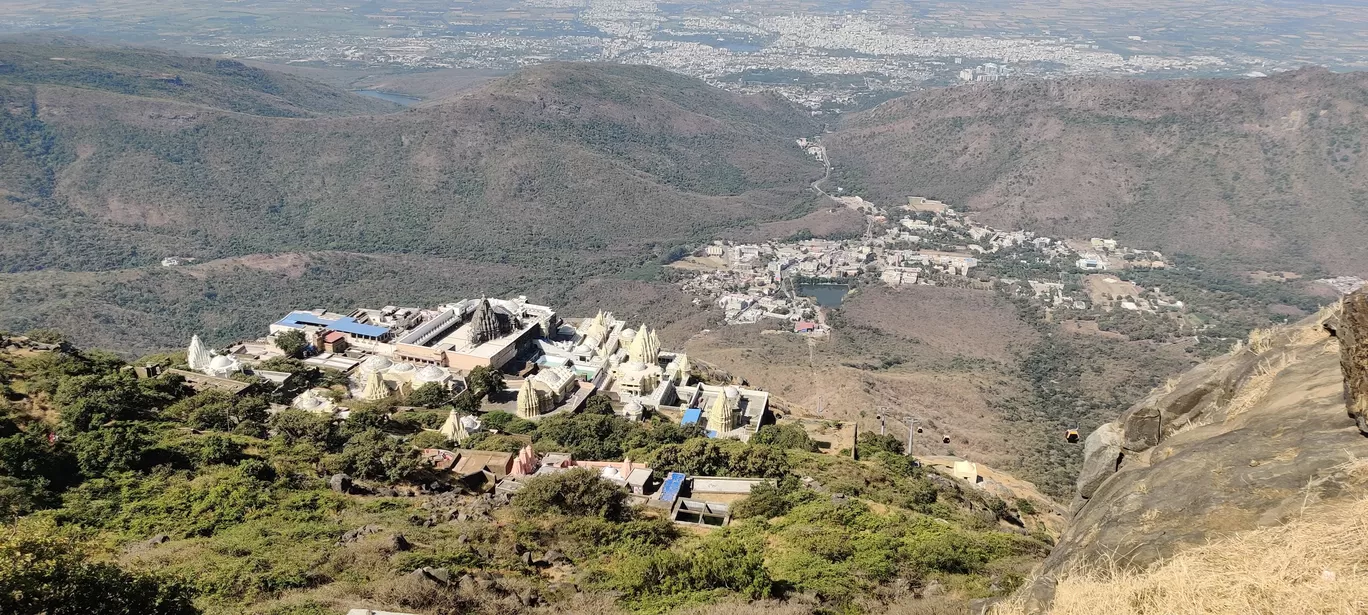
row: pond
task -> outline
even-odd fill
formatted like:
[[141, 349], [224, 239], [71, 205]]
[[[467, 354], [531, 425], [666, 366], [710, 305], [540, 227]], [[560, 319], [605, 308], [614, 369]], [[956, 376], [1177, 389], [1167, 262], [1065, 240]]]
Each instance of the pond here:
[[353, 90], [353, 93], [363, 96], [384, 100], [405, 106], [412, 106], [422, 101], [420, 98], [385, 92], [377, 90]]
[[800, 284], [797, 289], [798, 295], [815, 299], [818, 305], [822, 307], [839, 307], [850, 290], [850, 285], [840, 284]]

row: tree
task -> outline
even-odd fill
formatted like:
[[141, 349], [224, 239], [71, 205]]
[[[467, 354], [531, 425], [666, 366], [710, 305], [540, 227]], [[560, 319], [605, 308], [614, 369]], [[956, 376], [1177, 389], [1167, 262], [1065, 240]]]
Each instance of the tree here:
[[[292, 373], [312, 372], [314, 368], [310, 367], [294, 356], [287, 356], [285, 357], [274, 357], [260, 362], [253, 367], [257, 370], [276, 371]], [[279, 337], [276, 344], [279, 348]]]
[[272, 416], [269, 422], [270, 428], [287, 442], [292, 444], [299, 441], [306, 441], [311, 442], [323, 448], [331, 448], [336, 432], [332, 418], [296, 409], [286, 409]]
[[601, 477], [598, 472], [588, 468], [575, 468], [564, 471], [531, 478], [525, 481], [522, 488], [513, 496], [512, 503], [518, 510], [527, 515], [539, 515], [552, 514], [575, 517], [582, 516], [595, 516], [610, 520], [625, 520], [629, 513], [626, 501], [626, 493], [615, 484]]
[[470, 371], [467, 378], [471, 388], [478, 393], [487, 397], [504, 391], [507, 387], [502, 374], [498, 371], [485, 366], [477, 366]]
[[182, 420], [195, 429], [229, 431], [242, 422], [248, 421], [260, 423], [266, 421], [268, 417], [269, 402], [258, 396], [240, 398], [221, 390], [211, 389], [192, 395], [173, 404], [165, 410], [164, 415]]
[[454, 397], [451, 404], [461, 415], [475, 414], [481, 410], [482, 404], [478, 396], [467, 390], [462, 392]]
[[859, 434], [857, 445], [857, 452], [860, 459], [872, 459], [880, 452], [884, 452], [901, 455], [904, 449], [904, 445], [896, 436], [885, 434], [877, 434], [869, 432]]
[[450, 389], [440, 384], [428, 382], [413, 391], [408, 398], [408, 404], [428, 408], [438, 408], [451, 402], [452, 397]]
[[584, 414], [613, 415], [614, 413], [610, 398], [600, 393], [596, 393], [588, 398], [585, 403], [584, 410]]
[[425, 430], [414, 435], [410, 440], [410, 444], [414, 447], [420, 449], [436, 448], [439, 449], [449, 449], [458, 447], [455, 443], [439, 432]]
[[116, 372], [100, 375], [83, 375], [66, 378], [59, 382], [53, 401], [58, 405], [64, 426], [69, 430], [79, 432], [90, 430], [110, 421], [139, 419], [147, 415], [153, 403], [160, 400], [151, 398], [137, 380], [129, 373]]
[[368, 404], [352, 408], [347, 418], [341, 426], [340, 432], [345, 438], [369, 430], [385, 430], [390, 423], [389, 408]]
[[481, 419], [482, 425], [487, 428], [505, 431], [508, 424], [517, 419], [517, 417], [511, 413], [500, 411], [486, 413]]
[[295, 329], [277, 335], [274, 342], [277, 348], [281, 350], [287, 357], [294, 358], [299, 358], [303, 356], [308, 345], [306, 337], [303, 331]]
[[[577, 459], [592, 460], [619, 460], [627, 453], [624, 445], [628, 435], [635, 427], [631, 422], [613, 415], [587, 414], [562, 414], [543, 418], [535, 426], [540, 449], [567, 450]], [[513, 431], [510, 424], [508, 431]]]
[[48, 344], [59, 345], [67, 343], [68, 339], [64, 333], [59, 330], [47, 328], [48, 329], [36, 329], [30, 330], [24, 335], [36, 342]]
[[417, 451], [410, 446], [394, 438], [377, 429], [369, 429], [353, 436], [342, 446], [342, 452], [331, 459], [329, 465], [334, 469], [362, 479], [383, 480], [393, 483], [405, 478], [417, 468]]
[[128, 572], [111, 563], [93, 562], [86, 559], [83, 546], [62, 534], [56, 526], [49, 523], [22, 522], [8, 531], [0, 532], [0, 613], [19, 615], [82, 615], [90, 613], [113, 615], [192, 615], [200, 612], [193, 605], [189, 587], [152, 575]]

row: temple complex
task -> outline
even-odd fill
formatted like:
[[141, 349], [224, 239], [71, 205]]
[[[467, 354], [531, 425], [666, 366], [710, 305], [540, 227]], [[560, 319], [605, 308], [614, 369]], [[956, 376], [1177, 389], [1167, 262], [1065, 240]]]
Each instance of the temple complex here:
[[[308, 367], [345, 373], [346, 387], [307, 389], [293, 396], [290, 406], [301, 410], [345, 415], [348, 399], [370, 402], [392, 399], [399, 403], [420, 387], [436, 384], [458, 394], [467, 388], [466, 375], [480, 367], [498, 370], [514, 395], [481, 400], [484, 411], [503, 410], [529, 420], [579, 409], [594, 392], [606, 393], [616, 415], [638, 421], [653, 413], [684, 417], [683, 422], [700, 422], [712, 436], [747, 439], [763, 424], [771, 420], [766, 392], [733, 386], [716, 386], [693, 381], [688, 355], [664, 350], [658, 333], [643, 323], [633, 328], [610, 312], [600, 311], [592, 317], [564, 322], [551, 307], [529, 303], [525, 297], [506, 299], [483, 297], [425, 308], [387, 306], [379, 309], [358, 309], [343, 313], [324, 309], [296, 310], [269, 325], [266, 337], [234, 344], [225, 354], [216, 354], [195, 334], [186, 355], [192, 371], [221, 379], [283, 354], [276, 345], [277, 336], [293, 331], [303, 332], [307, 344], [302, 361]], [[479, 427], [478, 419], [451, 414], [440, 431], [450, 439], [463, 439]]]

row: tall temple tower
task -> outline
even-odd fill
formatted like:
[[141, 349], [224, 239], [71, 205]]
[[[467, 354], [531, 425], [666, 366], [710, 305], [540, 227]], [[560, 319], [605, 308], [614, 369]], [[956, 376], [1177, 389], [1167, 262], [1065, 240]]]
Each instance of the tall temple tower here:
[[517, 394], [517, 412], [520, 417], [526, 419], [533, 419], [545, 413], [551, 409], [552, 403], [550, 396], [534, 387], [531, 379], [525, 379]]
[[731, 413], [726, 395], [722, 394], [718, 394], [708, 409], [707, 414], [707, 429], [713, 432], [719, 436], [731, 430]]
[[492, 307], [487, 298], [482, 298], [480, 303], [476, 308], [471, 318], [472, 325], [470, 339], [472, 344], [481, 344], [499, 337], [502, 333], [496, 316]]
[[210, 366], [211, 356], [209, 351], [197, 334], [193, 335], [187, 353], [187, 360], [189, 368], [194, 371], [202, 371]]

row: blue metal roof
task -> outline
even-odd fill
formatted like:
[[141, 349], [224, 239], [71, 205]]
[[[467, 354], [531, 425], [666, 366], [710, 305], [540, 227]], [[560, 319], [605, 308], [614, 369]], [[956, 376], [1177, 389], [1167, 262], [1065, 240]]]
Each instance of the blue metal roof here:
[[280, 325], [295, 328], [301, 328], [305, 325], [313, 325], [348, 334], [379, 338], [390, 332], [388, 328], [359, 323], [354, 318], [346, 317], [334, 320], [321, 318], [313, 313], [304, 311], [294, 311], [276, 323]]
[[667, 475], [660, 488], [660, 500], [663, 502], [673, 502], [678, 496], [687, 475], [677, 472], [672, 472]]
[[701, 419], [701, 409], [697, 408], [690, 408], [685, 410], [681, 423], [681, 425], [686, 425], [698, 423]]

